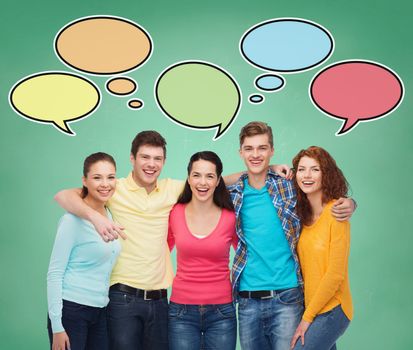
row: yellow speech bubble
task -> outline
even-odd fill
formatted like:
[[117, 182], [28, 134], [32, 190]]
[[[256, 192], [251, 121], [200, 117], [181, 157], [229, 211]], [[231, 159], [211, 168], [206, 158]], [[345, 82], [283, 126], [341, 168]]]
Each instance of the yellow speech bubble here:
[[39, 123], [52, 123], [59, 131], [72, 136], [77, 135], [67, 126], [67, 122], [81, 119], [89, 115], [96, 110], [100, 102], [100, 91], [92, 82], [80, 76], [71, 73], [63, 72], [41, 72], [24, 78], [15, 84], [12, 88], [9, 95], [9, 100], [12, 107], [17, 113], [26, 118]]
[[152, 41], [149, 35], [144, 29], [134, 22], [120, 17], [110, 16], [92, 16], [78, 19], [68, 24], [60, 30], [55, 39], [55, 49], [56, 53], [61, 60], [72, 68], [91, 74], [104, 75], [110, 75], [124, 72], [135, 69], [140, 66], [149, 59], [152, 51]]

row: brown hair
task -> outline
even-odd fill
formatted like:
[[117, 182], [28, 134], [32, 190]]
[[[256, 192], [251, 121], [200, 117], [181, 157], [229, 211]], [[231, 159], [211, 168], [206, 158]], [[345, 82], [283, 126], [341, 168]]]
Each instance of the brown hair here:
[[131, 149], [131, 153], [135, 159], [136, 155], [140, 146], [144, 145], [148, 145], [156, 147], [162, 147], [164, 154], [164, 158], [166, 158], [166, 140], [157, 132], [153, 130], [149, 130], [147, 131], [143, 131], [137, 134], [133, 140], [132, 142]]
[[263, 122], [258, 121], [254, 121], [247, 124], [244, 127], [243, 126], [239, 135], [240, 146], [241, 148], [245, 138], [257, 135], [267, 134], [268, 138], [271, 148], [273, 148], [273, 137], [272, 128], [267, 124]]
[[[302, 157], [306, 156], [315, 160], [319, 163], [322, 176], [321, 187], [322, 185], [322, 199], [323, 205], [331, 200], [346, 196], [348, 192], [348, 183], [339, 167], [337, 165], [335, 161], [329, 153], [321, 147], [316, 146], [312, 146], [304, 150], [302, 150], [293, 158], [293, 166], [296, 171], [300, 160]], [[312, 216], [313, 215], [311, 206], [305, 193], [300, 189], [295, 176], [294, 178], [294, 182], [297, 192], [297, 212], [301, 221], [305, 225], [311, 224]]]
[[[86, 177], [89, 172], [92, 165], [100, 161], [106, 161], [112, 164], [115, 168], [116, 170], [116, 163], [113, 157], [110, 155], [106, 153], [102, 152], [98, 152], [92, 154], [85, 158], [83, 168], [83, 176]], [[88, 195], [88, 191], [87, 187], [83, 186], [82, 189], [81, 193], [81, 197], [84, 198]]]

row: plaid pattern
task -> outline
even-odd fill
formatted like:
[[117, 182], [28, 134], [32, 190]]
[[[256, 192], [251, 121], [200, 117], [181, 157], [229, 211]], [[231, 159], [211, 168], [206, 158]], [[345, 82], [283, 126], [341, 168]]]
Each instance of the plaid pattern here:
[[[281, 221], [284, 232], [289, 244], [295, 263], [295, 267], [299, 284], [303, 286], [303, 281], [296, 249], [299, 237], [301, 227], [300, 222], [295, 210], [296, 204], [296, 193], [292, 181], [284, 179], [275, 173], [269, 170], [266, 180], [266, 186]], [[228, 187], [234, 205], [236, 216], [236, 231], [239, 238], [232, 269], [233, 294], [234, 300], [238, 300], [239, 280], [241, 274], [246, 264], [247, 258], [247, 248], [241, 223], [240, 211], [242, 206], [243, 198], [244, 181], [248, 176], [245, 172], [234, 185]]]

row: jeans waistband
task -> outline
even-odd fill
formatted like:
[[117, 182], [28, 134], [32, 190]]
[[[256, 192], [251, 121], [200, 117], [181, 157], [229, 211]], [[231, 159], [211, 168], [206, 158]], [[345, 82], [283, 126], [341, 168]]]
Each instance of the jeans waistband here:
[[137, 297], [142, 298], [145, 300], [157, 300], [168, 297], [167, 296], [167, 290], [165, 289], [153, 290], [144, 290], [132, 287], [129, 286], [121, 283], [113, 284], [110, 288], [111, 291], [119, 291], [130, 294], [134, 295]]
[[286, 288], [288, 289], [272, 290], [250, 291], [240, 291], [238, 295], [242, 298], [263, 299], [268, 299], [272, 298], [281, 293], [292, 288]]

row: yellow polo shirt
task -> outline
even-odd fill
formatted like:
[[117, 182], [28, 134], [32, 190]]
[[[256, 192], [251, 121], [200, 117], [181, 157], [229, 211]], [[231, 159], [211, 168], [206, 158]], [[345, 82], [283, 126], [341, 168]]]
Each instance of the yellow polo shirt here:
[[184, 181], [165, 179], [159, 180], [155, 189], [149, 195], [144, 188], [138, 186], [134, 181], [131, 172], [127, 178], [118, 179], [115, 193], [108, 204], [113, 216], [114, 220], [125, 228], [126, 240], [120, 239], [122, 249], [112, 272], [110, 284], [122, 283], [139, 289], [150, 290], [167, 288], [172, 284], [173, 273], [169, 249], [167, 243], [168, 223], [169, 213], [183, 189]]

